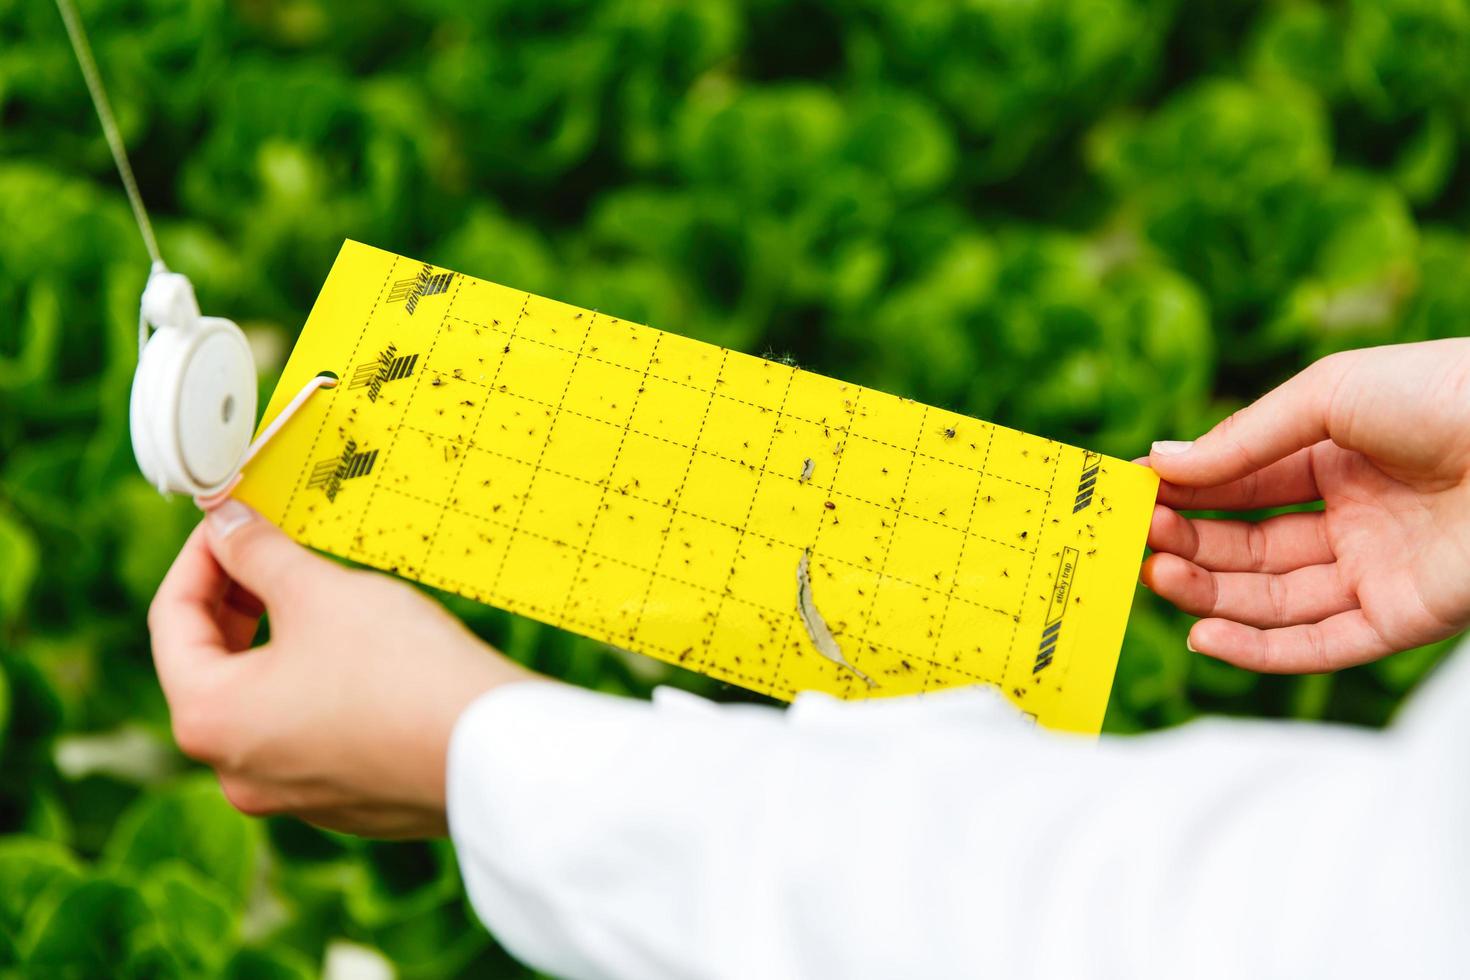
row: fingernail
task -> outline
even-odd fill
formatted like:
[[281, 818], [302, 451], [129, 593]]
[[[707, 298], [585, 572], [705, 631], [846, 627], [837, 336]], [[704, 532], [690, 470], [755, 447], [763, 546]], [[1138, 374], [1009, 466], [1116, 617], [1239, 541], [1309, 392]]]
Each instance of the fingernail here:
[[1151, 449], [1153, 454], [1164, 456], [1172, 456], [1182, 454], [1189, 451], [1194, 445], [1193, 441], [1157, 441], [1152, 443]]
[[236, 499], [228, 499], [209, 512], [206, 519], [211, 533], [216, 541], [222, 541], [255, 518], [255, 511]]
[[1189, 652], [1194, 653], [1200, 653], [1192, 644], [1191, 638], [1187, 637], [1186, 640], [1186, 647]]

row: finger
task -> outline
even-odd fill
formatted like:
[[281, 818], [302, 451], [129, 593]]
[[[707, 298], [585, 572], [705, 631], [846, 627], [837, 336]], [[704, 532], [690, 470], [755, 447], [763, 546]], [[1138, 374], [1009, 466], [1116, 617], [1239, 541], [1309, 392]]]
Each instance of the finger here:
[[227, 641], [215, 612], [230, 583], [211, 555], [202, 524], [189, 537], [161, 584], [149, 609], [148, 620], [156, 669], [166, 696], [172, 702], [189, 677], [201, 670], [212, 660], [227, 654]]
[[1253, 573], [1211, 572], [1173, 554], [1155, 554], [1144, 563], [1143, 580], [1148, 587], [1186, 612], [1197, 617], [1218, 617], [1264, 629], [1313, 622], [1357, 607], [1356, 595], [1343, 584], [1336, 564], [1306, 566], [1280, 575]]
[[1329, 437], [1329, 413], [1335, 390], [1354, 360], [1331, 356], [1318, 361], [1245, 408], [1239, 410], [1192, 443], [1155, 442], [1149, 463], [1165, 481], [1183, 486], [1206, 487], [1232, 482]]
[[1329, 564], [1336, 558], [1327, 539], [1325, 515], [1317, 512], [1288, 514], [1256, 522], [1228, 520], [1189, 519], [1166, 507], [1156, 505], [1148, 536], [1148, 546], [1156, 551], [1176, 555], [1210, 571], [1281, 573], [1306, 566]]
[[299, 594], [307, 584], [321, 577], [340, 573], [340, 569], [291, 540], [287, 535], [246, 505], [236, 500], [228, 500], [209, 513], [206, 520], [211, 551], [228, 576], [269, 607]]
[[1360, 609], [1337, 613], [1319, 622], [1264, 630], [1220, 619], [1206, 619], [1194, 625], [1189, 637], [1190, 649], [1250, 670], [1268, 673], [1309, 673], [1331, 671], [1376, 660], [1395, 651], [1380, 635]]
[[217, 614], [226, 643], [227, 648], [233, 652], [239, 652], [250, 648], [258, 631], [261, 618], [265, 611], [264, 604], [255, 596], [237, 583], [231, 582], [219, 602]]
[[1314, 465], [1314, 447], [1308, 447], [1240, 478], [1217, 486], [1185, 486], [1161, 481], [1157, 502], [1179, 510], [1245, 510], [1283, 506], [1320, 500]]
[[289, 808], [282, 795], [269, 784], [231, 772], [217, 771], [217, 777], [223, 794], [231, 805], [243, 815], [260, 817], [286, 812]]

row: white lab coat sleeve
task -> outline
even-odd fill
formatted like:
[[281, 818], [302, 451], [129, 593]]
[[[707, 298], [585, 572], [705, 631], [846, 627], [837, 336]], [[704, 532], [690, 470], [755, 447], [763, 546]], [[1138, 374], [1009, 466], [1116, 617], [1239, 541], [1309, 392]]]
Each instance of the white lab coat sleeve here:
[[664, 691], [651, 704], [532, 681], [482, 696], [460, 719], [450, 746], [448, 817], [473, 906], [502, 943], [526, 963], [565, 978], [1085, 978], [1461, 976], [1470, 957], [1465, 839], [1467, 690], [1463, 668], [1456, 691], [1388, 735], [1324, 726], [1212, 721], [1157, 735], [1095, 742], [1059, 737], [1029, 727], [997, 694], [977, 689], [852, 704], [806, 694], [790, 710], [716, 705]]

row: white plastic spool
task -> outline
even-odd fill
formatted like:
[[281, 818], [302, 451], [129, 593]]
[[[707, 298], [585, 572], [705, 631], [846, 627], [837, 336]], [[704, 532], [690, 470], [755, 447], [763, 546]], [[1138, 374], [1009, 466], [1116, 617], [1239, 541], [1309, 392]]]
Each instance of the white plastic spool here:
[[161, 492], [207, 497], [223, 490], [235, 478], [246, 457], [256, 416], [257, 380], [251, 351], [242, 330], [229, 319], [201, 316], [190, 280], [156, 264], [142, 297], [139, 365], [133, 383], [130, 405], [130, 423], [133, 451], [144, 476]]

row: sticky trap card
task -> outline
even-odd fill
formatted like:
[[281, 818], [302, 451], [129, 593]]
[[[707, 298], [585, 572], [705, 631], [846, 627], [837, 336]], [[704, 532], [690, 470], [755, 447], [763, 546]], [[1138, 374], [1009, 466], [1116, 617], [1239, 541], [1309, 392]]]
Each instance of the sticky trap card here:
[[343, 383], [316, 395], [253, 462], [236, 494], [307, 545], [786, 700], [810, 689], [850, 698], [891, 696], [973, 684], [993, 684], [1046, 727], [1093, 733], [1102, 724], [1158, 481], [1143, 467], [445, 270], [349, 241], [336, 260], [264, 416], [267, 425], [312, 375], [331, 370]]

